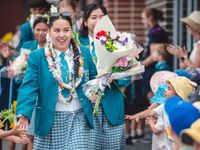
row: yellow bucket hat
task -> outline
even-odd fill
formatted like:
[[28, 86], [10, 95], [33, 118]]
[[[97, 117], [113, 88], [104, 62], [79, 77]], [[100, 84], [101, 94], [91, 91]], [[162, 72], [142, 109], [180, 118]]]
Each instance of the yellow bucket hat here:
[[197, 120], [192, 124], [190, 128], [186, 129], [181, 132], [181, 136], [183, 134], [187, 134], [188, 135], [195, 141], [200, 144], [200, 119]]
[[194, 29], [198, 31], [199, 33], [200, 31], [200, 11], [194, 10], [196, 11], [194, 11], [188, 16], [184, 18], [181, 18], [181, 22], [182, 22], [190, 26]]
[[173, 87], [177, 95], [181, 97], [182, 99], [188, 101], [188, 99], [189, 101], [188, 96], [190, 93], [195, 91], [195, 87], [198, 85], [194, 82], [193, 82], [187, 78], [185, 77], [177, 77], [179, 78], [167, 80], [167, 82], [169, 82]]

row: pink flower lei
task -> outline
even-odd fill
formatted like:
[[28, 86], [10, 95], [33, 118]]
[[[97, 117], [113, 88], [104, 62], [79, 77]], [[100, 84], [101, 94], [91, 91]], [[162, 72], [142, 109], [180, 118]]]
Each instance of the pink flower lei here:
[[[69, 83], [64, 83], [61, 76], [61, 69], [59, 68], [57, 68], [55, 61], [54, 61], [57, 56], [57, 55], [53, 49], [53, 46], [51, 41], [48, 41], [45, 46], [45, 54], [48, 64], [50, 71], [51, 73], [52, 71], [53, 76], [57, 81], [60, 87], [59, 90], [59, 95], [58, 95], [60, 100], [65, 103], [70, 103], [72, 101], [75, 90], [80, 84], [83, 76], [84, 68], [84, 63], [83, 58], [80, 54], [79, 58], [79, 61], [80, 65], [78, 69], [77, 68], [78, 74], [78, 76], [74, 82], [74, 72], [72, 75], [72, 81], [71, 79]], [[66, 98], [62, 95], [61, 90], [62, 92], [63, 88], [68, 89], [70, 92], [69, 96]], [[73, 58], [74, 54], [72, 50], [71, 60], [73, 60]], [[72, 61], [72, 68], [74, 68], [74, 61]], [[72, 47], [70, 44], [70, 49], [71, 51]]]

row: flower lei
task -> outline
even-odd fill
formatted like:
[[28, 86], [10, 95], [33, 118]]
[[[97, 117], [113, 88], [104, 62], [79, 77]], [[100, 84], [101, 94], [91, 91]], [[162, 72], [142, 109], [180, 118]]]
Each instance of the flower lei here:
[[[74, 74], [73, 72], [71, 76], [72, 78], [69, 83], [64, 83], [61, 74], [62, 76], [61, 68], [56, 65], [55, 59], [57, 58], [57, 54], [56, 53], [53, 49], [53, 45], [51, 41], [49, 40], [48, 40], [45, 46], [45, 54], [49, 67], [51, 73], [52, 71], [53, 76], [57, 81], [60, 87], [58, 92], [59, 100], [66, 104], [70, 103], [72, 101], [74, 92], [75, 92], [76, 87], [78, 87], [81, 82], [83, 76], [84, 68], [84, 63], [83, 59], [81, 55], [78, 56], [79, 61], [80, 65], [78, 69], [77, 68], [78, 74], [78, 76], [75, 80], [74, 78]], [[70, 93], [67, 98], [63, 96], [61, 91], [64, 89], [64, 88], [69, 90], [70, 92]], [[71, 60], [74, 60], [74, 55], [73, 51], [72, 51]], [[74, 61], [72, 61], [72, 68], [74, 68]], [[70, 44], [70, 49], [71, 51], [72, 47]], [[76, 60], [77, 58], [77, 57], [75, 58]]]

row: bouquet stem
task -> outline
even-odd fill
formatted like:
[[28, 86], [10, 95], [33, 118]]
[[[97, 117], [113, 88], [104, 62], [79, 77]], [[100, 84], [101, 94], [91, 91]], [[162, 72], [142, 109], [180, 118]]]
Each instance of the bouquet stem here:
[[96, 102], [94, 107], [93, 114], [94, 115], [98, 116], [98, 110], [101, 99], [104, 94], [101, 92], [99, 92], [97, 98]]

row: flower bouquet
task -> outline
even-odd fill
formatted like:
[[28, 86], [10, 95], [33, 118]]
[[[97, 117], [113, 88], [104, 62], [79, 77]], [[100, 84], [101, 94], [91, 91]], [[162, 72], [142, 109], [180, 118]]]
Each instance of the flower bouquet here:
[[0, 128], [4, 127], [4, 123], [8, 120], [10, 124], [10, 128], [14, 128], [14, 125], [16, 121], [16, 101], [14, 101], [12, 105], [11, 109], [1, 111], [0, 114]]
[[100, 102], [102, 96], [106, 87], [110, 87], [111, 80], [120, 79], [124, 79], [129, 76], [137, 75], [144, 72], [144, 66], [140, 64], [140, 62], [136, 59], [138, 55], [143, 49], [138, 43], [135, 39], [136, 35], [124, 32], [117, 32], [114, 27], [108, 16], [104, 16], [96, 25], [94, 31], [94, 38], [95, 50], [97, 58], [97, 75], [96, 79], [87, 82], [83, 87], [87, 97], [93, 102], [95, 102], [95, 107], [93, 113], [97, 115]]
[[10, 65], [1, 69], [1, 76], [4, 77], [11, 78], [15, 77], [16, 79], [20, 80], [22, 79], [26, 69], [27, 65], [28, 58], [30, 53], [31, 53], [31, 50], [22, 48], [21, 49], [20, 55], [15, 58], [11, 64], [10, 62]]

